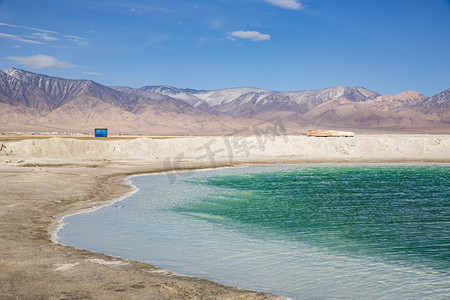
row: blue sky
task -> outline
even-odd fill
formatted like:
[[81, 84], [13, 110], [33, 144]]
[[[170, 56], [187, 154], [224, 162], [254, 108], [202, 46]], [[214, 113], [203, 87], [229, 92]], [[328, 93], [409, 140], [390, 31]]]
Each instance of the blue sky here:
[[322, 88], [338, 85], [362, 86], [384, 94], [393, 94], [412, 89], [430, 96], [450, 87], [450, 1], [440, 0], [207, 0], [182, 1], [178, 0], [153, 1], [133, 0], [128, 1], [106, 0], [0, 0], [0, 68], [16, 67], [39, 73], [75, 79], [91, 79], [106, 85], [123, 85], [137, 88], [147, 85], [166, 84], [184, 88], [207, 89], [247, 86], [286, 91]]

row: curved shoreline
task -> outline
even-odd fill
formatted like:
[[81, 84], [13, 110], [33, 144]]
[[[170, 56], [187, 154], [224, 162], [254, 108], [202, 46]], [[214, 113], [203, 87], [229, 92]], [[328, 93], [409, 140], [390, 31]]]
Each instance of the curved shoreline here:
[[133, 190], [117, 198], [115, 198], [104, 203], [100, 202], [92, 207], [83, 209], [77, 211], [71, 212], [58, 216], [57, 220], [48, 227], [48, 232], [52, 243], [59, 244], [64, 246], [68, 246], [58, 241], [58, 234], [65, 225], [64, 220], [66, 218], [74, 215], [86, 213], [95, 211], [108, 206], [113, 205], [117, 202], [121, 201], [131, 196], [140, 190], [130, 182], [127, 182], [129, 178], [140, 175], [132, 175], [123, 179], [122, 184], [129, 185]]
[[[65, 226], [64, 219], [74, 215], [96, 211], [102, 208], [109, 206], [126, 199], [139, 191], [139, 189], [132, 183], [130, 179], [134, 177], [154, 175], [168, 173], [165, 171], [154, 171], [156, 172], [143, 173], [139, 173], [128, 175], [122, 180], [121, 184], [130, 186], [132, 189], [131, 191], [123, 195], [105, 202], [101, 201], [95, 204], [91, 207], [81, 209], [76, 211], [68, 212], [58, 216], [57, 220], [50, 225], [47, 230], [49, 234], [52, 243], [59, 244], [64, 246], [68, 246], [58, 241], [58, 232]], [[205, 171], [220, 168], [229, 168], [229, 166], [222, 166], [224, 167], [210, 168], [209, 167], [190, 170], [174, 170], [178, 172]]]

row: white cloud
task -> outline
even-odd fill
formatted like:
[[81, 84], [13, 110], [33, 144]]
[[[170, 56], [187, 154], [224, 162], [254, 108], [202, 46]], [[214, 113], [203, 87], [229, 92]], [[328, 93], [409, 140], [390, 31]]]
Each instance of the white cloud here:
[[62, 62], [51, 56], [41, 55], [33, 55], [35, 56], [23, 57], [17, 57], [15, 56], [5, 57], [5, 59], [12, 60], [22, 65], [26, 65], [28, 67], [32, 69], [59, 69], [77, 67], [74, 65], [72, 65], [66, 62]]
[[55, 41], [60, 39], [53, 36], [51, 36], [47, 33], [34, 33], [33, 35], [38, 37], [44, 40], [45, 41]]
[[266, 2], [279, 7], [287, 9], [296, 10], [300, 10], [304, 8], [304, 6], [296, 0], [265, 0]]
[[42, 42], [28, 39], [25, 39], [19, 36], [5, 33], [0, 33], [0, 37], [7, 38], [16, 41], [29, 43], [38, 44], [43, 44]]
[[134, 8], [133, 8], [128, 11], [130, 12], [134, 12], [138, 11]]
[[14, 48], [16, 49], [20, 49], [23, 48], [19, 45], [15, 45]]
[[239, 30], [241, 31], [237, 31], [230, 33], [231, 37], [227, 37], [232, 40], [233, 40], [233, 37], [236, 37], [244, 39], [248, 39], [254, 41], [259, 41], [270, 40], [271, 36], [267, 34], [263, 34], [256, 31], [245, 31]]

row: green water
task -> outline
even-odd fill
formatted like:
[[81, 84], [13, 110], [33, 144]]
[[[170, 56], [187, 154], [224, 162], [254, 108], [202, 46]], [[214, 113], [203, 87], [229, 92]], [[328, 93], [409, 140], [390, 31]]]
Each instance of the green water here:
[[306, 242], [336, 252], [391, 261], [414, 266], [424, 266], [448, 271], [450, 267], [450, 188], [450, 174], [447, 167], [427, 166], [347, 166], [343, 167], [321, 166], [262, 173], [206, 177], [201, 180], [192, 180], [192, 184], [213, 187], [216, 192], [191, 203], [174, 208], [175, 211], [205, 218], [232, 227], [239, 227], [259, 236]]
[[187, 275], [201, 277], [229, 285], [287, 296], [293, 299], [450, 299], [450, 165], [300, 165], [254, 166], [184, 173], [177, 173], [175, 184], [164, 174], [134, 177], [131, 181], [140, 191], [126, 199], [94, 212], [74, 215], [65, 219], [66, 226], [58, 233], [60, 242], [75, 247], [141, 261]]

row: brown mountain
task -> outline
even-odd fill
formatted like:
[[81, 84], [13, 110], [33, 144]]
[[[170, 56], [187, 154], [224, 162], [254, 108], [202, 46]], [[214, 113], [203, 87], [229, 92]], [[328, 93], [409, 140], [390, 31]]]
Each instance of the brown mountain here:
[[[305, 124], [319, 128], [323, 127], [334, 128], [339, 123], [339, 128], [358, 129], [365, 131], [398, 132], [445, 132], [449, 130], [450, 126], [441, 123], [439, 119], [433, 116], [428, 116], [419, 112], [409, 109], [398, 110], [396, 101], [390, 102], [382, 106], [381, 110], [379, 106], [374, 106], [370, 101], [355, 103], [345, 99], [339, 99], [327, 102], [320, 105], [302, 116], [304, 126]], [[391, 111], [388, 110], [389, 105], [393, 105], [395, 110]]]
[[422, 101], [428, 99], [428, 97], [424, 95], [414, 91], [406, 91], [401, 93], [394, 96], [388, 95], [378, 97], [372, 100], [366, 102], [369, 106], [377, 110], [384, 111], [396, 112], [401, 111], [407, 109], [411, 109], [415, 105]]
[[411, 90], [394, 96], [384, 96], [361, 87], [350, 87], [338, 86], [325, 89], [290, 92], [279, 92], [248, 87], [207, 91], [201, 90], [183, 89], [167, 86], [149, 86], [138, 89], [123, 87], [108, 87], [90, 80], [75, 80], [58, 78], [11, 68], [0, 71], [0, 117], [2, 121], [0, 131], [56, 131], [91, 132], [94, 127], [108, 127], [112, 133], [199, 135], [208, 134], [227, 134], [257, 125], [263, 121], [277, 117], [282, 119], [287, 130], [292, 133], [301, 133], [312, 127], [337, 129], [342, 128], [349, 128], [355, 131], [404, 132], [449, 132], [449, 90], [429, 98]]
[[420, 102], [416, 104], [413, 108], [425, 114], [430, 115], [430, 114], [438, 116], [441, 122], [450, 124], [450, 88], [444, 91]]

